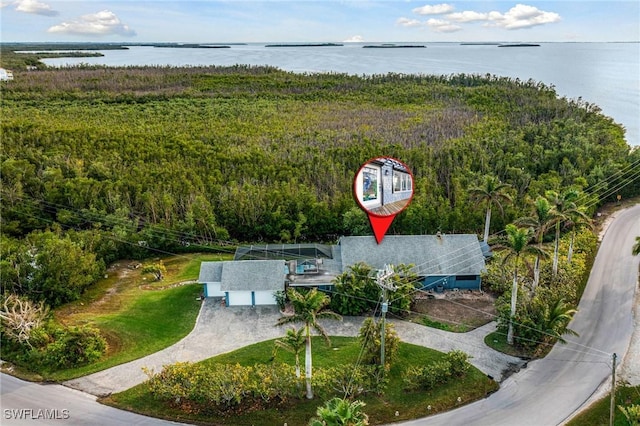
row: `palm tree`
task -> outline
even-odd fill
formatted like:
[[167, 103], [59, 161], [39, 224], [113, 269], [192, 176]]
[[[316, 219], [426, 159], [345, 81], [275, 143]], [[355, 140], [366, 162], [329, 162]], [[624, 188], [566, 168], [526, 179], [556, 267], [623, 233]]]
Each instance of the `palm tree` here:
[[482, 187], [473, 187], [469, 189], [470, 197], [472, 201], [482, 203], [486, 202], [487, 206], [484, 231], [484, 236], [483, 240], [486, 244], [488, 240], [491, 216], [492, 208], [494, 204], [498, 206], [503, 215], [504, 211], [502, 203], [511, 201], [511, 197], [505, 191], [512, 186], [502, 183], [496, 178], [492, 176], [487, 176]]
[[546, 191], [546, 197], [554, 207], [553, 212], [555, 220], [555, 239], [553, 265], [553, 275], [557, 275], [559, 259], [559, 245], [561, 225], [564, 223], [570, 223], [580, 217], [586, 224], [589, 220], [588, 216], [584, 213], [583, 209], [577, 206], [575, 201], [579, 198], [579, 192], [574, 189], [570, 189], [561, 194], [555, 191]]
[[285, 333], [287, 334], [282, 338], [275, 341], [276, 347], [281, 348], [295, 355], [295, 366], [296, 376], [299, 380], [301, 376], [300, 371], [300, 365], [299, 356], [306, 344], [306, 338], [304, 334], [305, 329], [303, 328], [297, 330], [294, 326]]
[[304, 294], [290, 288], [287, 293], [290, 301], [294, 309], [294, 314], [282, 317], [278, 320], [277, 325], [281, 325], [293, 323], [304, 323], [304, 330], [306, 338], [305, 365], [305, 373], [307, 396], [308, 400], [313, 398], [313, 391], [311, 386], [312, 368], [311, 335], [311, 328], [315, 329], [324, 339], [330, 346], [330, 340], [324, 328], [319, 324], [318, 319], [327, 318], [341, 320], [341, 316], [329, 310], [322, 310], [329, 304], [330, 297], [314, 288]]
[[636, 237], [636, 242], [632, 250], [632, 254], [635, 255], [640, 255], [640, 236]]
[[586, 215], [584, 207], [579, 207], [574, 211], [568, 213], [569, 219], [566, 224], [571, 228], [571, 235], [569, 248], [567, 258], [567, 263], [571, 264], [573, 252], [575, 236], [576, 230], [584, 225], [593, 231], [593, 220]]
[[541, 250], [536, 245], [531, 243], [532, 238], [534, 233], [532, 228], [519, 228], [513, 224], [508, 224], [505, 230], [507, 234], [503, 244], [498, 244], [492, 247], [495, 251], [506, 251], [507, 253], [503, 261], [503, 265], [512, 258], [514, 266], [511, 299], [511, 305], [510, 318], [507, 337], [508, 344], [513, 345], [513, 321], [516, 311], [518, 288], [518, 272], [520, 260], [523, 254], [528, 254], [539, 255]]
[[548, 338], [564, 343], [567, 341], [561, 336], [568, 334], [578, 337], [578, 333], [566, 327], [577, 311], [565, 303], [563, 299], [559, 299], [544, 308], [543, 313], [543, 320], [539, 327], [541, 332], [544, 333], [543, 339], [548, 340]]
[[543, 197], [538, 197], [533, 205], [533, 214], [528, 217], [522, 218], [516, 221], [516, 224], [520, 226], [529, 227], [533, 228], [536, 241], [540, 250], [540, 254], [536, 255], [534, 267], [534, 278], [532, 286], [532, 290], [535, 291], [539, 283], [540, 273], [540, 262], [542, 258], [548, 258], [549, 256], [547, 252], [543, 249], [542, 243], [543, 245], [544, 236], [549, 228], [554, 224], [555, 219], [552, 211], [552, 207], [547, 199]]
[[369, 424], [367, 415], [361, 410], [366, 404], [360, 400], [352, 401], [340, 398], [334, 398], [326, 402], [324, 406], [318, 408], [316, 413], [319, 418], [312, 418], [309, 423], [309, 426], [365, 426]]

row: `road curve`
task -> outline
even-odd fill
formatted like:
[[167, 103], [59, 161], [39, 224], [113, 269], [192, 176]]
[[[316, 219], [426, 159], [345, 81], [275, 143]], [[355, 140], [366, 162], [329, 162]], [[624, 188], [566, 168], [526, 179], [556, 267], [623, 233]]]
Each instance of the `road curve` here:
[[455, 410], [421, 419], [400, 423], [404, 426], [443, 425], [559, 425], [583, 405], [602, 383], [610, 378], [612, 353], [616, 353], [619, 360], [623, 359], [629, 346], [633, 328], [633, 303], [637, 285], [638, 259], [630, 254], [636, 236], [640, 235], [640, 204], [628, 209], [618, 212], [604, 235], [577, 313], [569, 327], [579, 333], [580, 337], [568, 339], [569, 343], [565, 345], [557, 344], [546, 358], [528, 363], [528, 367], [504, 381], [499, 391], [487, 398]]
[[178, 423], [148, 417], [96, 403], [96, 397], [88, 394], [59, 385], [34, 383], [21, 380], [6, 374], [1, 374], [1, 391], [2, 411], [0, 415], [0, 425], [53, 425], [58, 424], [68, 426], [73, 425], [84, 426], [88, 425], [97, 426], [131, 425], [146, 426], [178, 425]]

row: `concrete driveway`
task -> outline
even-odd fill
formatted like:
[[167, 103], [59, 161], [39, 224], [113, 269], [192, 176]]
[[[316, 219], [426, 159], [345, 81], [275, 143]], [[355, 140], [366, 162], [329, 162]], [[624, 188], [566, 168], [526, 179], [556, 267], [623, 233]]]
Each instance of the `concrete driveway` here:
[[[205, 299], [193, 331], [179, 342], [157, 353], [83, 377], [65, 382], [65, 386], [83, 391], [96, 396], [101, 396], [123, 391], [145, 381], [148, 377], [142, 372], [143, 367], [157, 371], [161, 370], [163, 366], [181, 361], [198, 361], [237, 349], [250, 344], [283, 336], [287, 327], [274, 326], [281, 315], [276, 307], [223, 307], [217, 299]], [[406, 342], [431, 348], [446, 352], [453, 349], [459, 349], [472, 356], [470, 362], [475, 366], [498, 381], [502, 380], [505, 371], [510, 371], [522, 364], [522, 360], [498, 352], [486, 346], [483, 341], [484, 336], [494, 330], [495, 324], [491, 323], [468, 333], [452, 333], [406, 322], [389, 320], [394, 324], [400, 338]], [[363, 319], [359, 317], [345, 317], [342, 322], [326, 321], [322, 323], [330, 335], [341, 336], [357, 336]]]

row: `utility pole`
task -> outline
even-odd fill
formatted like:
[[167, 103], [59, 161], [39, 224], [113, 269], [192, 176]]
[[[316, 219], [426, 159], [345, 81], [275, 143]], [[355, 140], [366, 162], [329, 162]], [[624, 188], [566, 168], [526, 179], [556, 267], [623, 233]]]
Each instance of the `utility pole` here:
[[385, 345], [386, 323], [386, 314], [388, 310], [387, 290], [395, 291], [396, 288], [394, 284], [386, 281], [394, 274], [394, 271], [392, 265], [385, 265], [384, 270], [378, 270], [376, 278], [377, 285], [381, 287], [383, 296], [381, 322], [381, 334], [380, 338], [381, 344], [381, 362], [382, 370], [384, 373], [385, 363]]
[[615, 399], [616, 377], [616, 361], [617, 357], [616, 353], [612, 353], [612, 386], [610, 398], [610, 411], [609, 426], [613, 426], [614, 422], [615, 404]]

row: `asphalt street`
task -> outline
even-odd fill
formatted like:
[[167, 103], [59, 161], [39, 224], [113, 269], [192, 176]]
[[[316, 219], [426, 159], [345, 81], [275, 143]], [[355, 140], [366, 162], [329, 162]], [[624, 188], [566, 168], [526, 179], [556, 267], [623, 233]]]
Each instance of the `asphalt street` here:
[[546, 358], [529, 363], [528, 368], [504, 380], [498, 392], [487, 398], [456, 410], [422, 419], [400, 423], [404, 426], [447, 425], [534, 425], [560, 425], [585, 403], [603, 382], [610, 379], [613, 352], [617, 354], [619, 359], [623, 359], [628, 349], [633, 331], [633, 305], [637, 288], [637, 279], [639, 258], [631, 255], [631, 249], [636, 236], [640, 234], [640, 204], [621, 212], [606, 231], [594, 263], [586, 289], [579, 306], [579, 310], [569, 327], [579, 333], [580, 337], [568, 338], [569, 343], [565, 345], [556, 344]]

